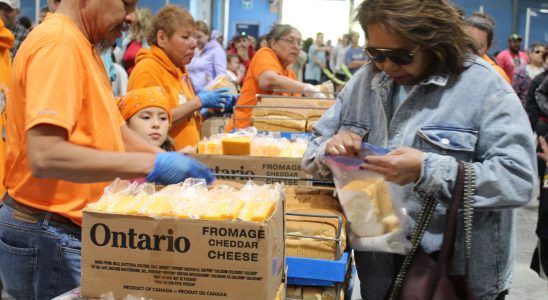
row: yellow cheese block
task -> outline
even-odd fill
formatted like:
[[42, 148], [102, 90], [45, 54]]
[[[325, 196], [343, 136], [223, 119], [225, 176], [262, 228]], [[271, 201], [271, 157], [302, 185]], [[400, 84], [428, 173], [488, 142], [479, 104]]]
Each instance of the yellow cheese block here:
[[197, 153], [202, 154], [206, 154], [206, 147], [207, 141], [201, 140], [203, 141], [200, 141], [197, 145]]
[[130, 206], [134, 201], [136, 196], [132, 195], [127, 195], [122, 197], [121, 197], [116, 201], [109, 207], [109, 212], [120, 213], [127, 213], [128, 210]]
[[148, 205], [146, 209], [146, 213], [150, 215], [169, 216], [173, 215], [172, 212], [172, 206], [167, 196], [154, 195], [152, 200]]
[[243, 200], [222, 199], [224, 200], [210, 201], [205, 205], [200, 213], [200, 219], [215, 220], [232, 220], [236, 218], [239, 214], [244, 204]]
[[274, 211], [276, 207], [276, 203], [271, 201], [257, 200], [251, 200], [246, 202], [239, 216], [240, 219], [244, 220], [257, 222], [261, 222], [267, 219], [271, 216]]
[[246, 136], [239, 136], [237, 137], [226, 137], [222, 139], [222, 147], [224, 155], [250, 155], [251, 151], [250, 152], [251, 146], [251, 138]]

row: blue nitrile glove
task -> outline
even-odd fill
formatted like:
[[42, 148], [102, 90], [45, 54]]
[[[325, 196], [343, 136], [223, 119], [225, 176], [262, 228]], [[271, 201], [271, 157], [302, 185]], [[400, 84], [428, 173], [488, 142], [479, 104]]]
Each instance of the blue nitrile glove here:
[[237, 101], [240, 95], [241, 94], [233, 94], [229, 95], [231, 96], [230, 102], [228, 103], [224, 110], [224, 113], [233, 113], [233, 109], [236, 104]]
[[170, 184], [174, 184], [182, 182], [187, 178], [204, 178], [208, 184], [214, 181], [215, 179], [208, 167], [197, 161], [179, 152], [165, 152], [157, 155], [152, 171], [147, 175], [146, 179], [147, 181], [165, 185]]
[[230, 90], [227, 88], [216, 89], [211, 91], [203, 90], [199, 92], [197, 96], [199, 97], [202, 103], [202, 108], [211, 108], [224, 109], [231, 100], [231, 95], [226, 93]]

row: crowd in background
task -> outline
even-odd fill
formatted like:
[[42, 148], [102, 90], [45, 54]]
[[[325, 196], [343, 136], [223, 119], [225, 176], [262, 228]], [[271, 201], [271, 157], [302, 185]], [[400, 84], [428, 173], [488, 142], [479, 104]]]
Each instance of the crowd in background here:
[[[385, 13], [387, 19], [399, 14], [405, 5], [428, 25], [427, 10], [410, 0], [382, 6], [396, 0], [366, 0], [360, 9], [359, 20], [368, 40], [366, 45], [359, 45], [360, 33], [353, 31], [341, 35], [335, 45], [320, 32], [304, 40], [299, 30], [287, 24], [274, 24], [266, 35], [258, 37], [243, 33], [232, 36], [224, 48], [225, 37], [202, 20], [194, 20], [188, 11], [176, 5], [166, 5], [154, 16], [148, 8], [126, 11], [122, 24], [131, 26], [121, 40], [97, 39], [92, 44], [105, 68], [93, 65], [94, 54], [81, 62], [91, 75], [69, 80], [94, 80], [99, 83], [95, 95], [85, 95], [91, 99], [99, 94], [104, 114], [99, 125], [94, 122], [94, 108], [85, 101], [73, 105], [84, 105], [88, 115], [73, 116], [70, 105], [60, 108], [67, 116], [48, 113], [27, 135], [22, 123], [23, 104], [15, 101], [7, 114], [13, 118], [2, 120], [10, 138], [17, 137], [19, 142], [8, 146], [8, 171], [18, 176], [8, 176], [5, 200], [14, 209], [28, 207], [53, 214], [58, 220], [76, 226], [81, 220], [81, 209], [89, 199], [79, 196], [100, 195], [98, 186], [84, 193], [81, 182], [104, 182], [117, 177], [134, 177], [164, 184], [176, 183], [187, 177], [213, 179], [206, 167], [176, 151], [199, 143], [201, 122], [212, 112], [233, 113], [239, 121], [227, 127], [227, 131], [250, 125], [250, 108], [232, 110], [237, 106], [254, 106], [258, 94], [324, 97], [319, 85], [326, 81], [333, 81], [340, 100], [314, 128], [314, 136], [303, 163], [309, 172], [321, 177], [328, 173], [319, 157], [327, 152], [334, 155], [351, 155], [350, 149], [359, 150], [360, 143], [367, 138], [369, 142], [386, 143], [409, 162], [412, 175], [405, 178], [383, 173], [386, 178], [401, 185], [416, 184], [419, 189], [435, 190], [442, 200], [451, 192], [450, 181], [436, 181], [456, 174], [455, 159], [465, 158], [478, 164], [478, 184], [488, 188], [479, 191], [482, 202], [493, 215], [479, 213], [509, 245], [502, 256], [504, 266], [511, 266], [510, 247], [513, 216], [509, 210], [500, 211], [495, 208], [517, 207], [530, 199], [521, 199], [535, 181], [518, 179], [534, 168], [530, 151], [534, 146], [528, 123], [502, 129], [517, 102], [514, 93], [507, 93], [511, 86], [521, 101], [515, 121], [524, 119], [527, 111], [531, 128], [541, 138], [548, 133], [548, 52], [542, 43], [533, 43], [527, 53], [521, 50], [522, 38], [516, 34], [508, 36], [508, 48], [491, 58], [487, 54], [494, 38], [494, 20], [486, 14], [475, 13], [467, 17], [442, 1], [434, 3], [440, 13], [434, 17], [446, 25], [433, 38], [417, 34], [406, 27], [410, 22], [397, 17], [391, 26], [410, 35], [404, 37], [377, 24], [385, 21], [379, 17]], [[54, 25], [67, 24], [67, 17], [44, 7], [37, 27], [24, 17], [18, 19], [18, 0], [0, 0], [0, 17], [12, 35], [6, 34], [11, 56], [1, 58], [10, 64], [16, 56], [12, 80], [22, 77], [26, 67], [21, 61], [41, 51], [30, 47], [40, 39], [33, 31], [60, 34]], [[428, 117], [453, 121], [465, 127], [463, 132], [450, 132], [471, 149], [430, 148], [425, 144], [416, 144], [415, 133], [405, 135], [405, 128], [419, 128], [435, 145], [447, 143], [437, 135], [439, 128], [426, 128]], [[27, 99], [38, 95], [23, 95], [24, 85], [40, 88], [44, 98], [69, 97], [41, 80], [25, 82], [18, 80], [12, 96]], [[110, 166], [112, 152], [121, 152], [129, 144], [140, 157], [120, 156], [116, 158], [149, 165], [125, 174], [120, 165]], [[76, 163], [69, 167], [62, 165], [51, 150], [36, 143], [53, 135]], [[489, 278], [498, 281], [497, 289], [488, 291], [478, 280], [476, 290], [495, 299], [503, 299], [508, 288], [506, 273]], [[495, 106], [478, 120], [470, 117], [495, 100], [486, 96], [495, 91], [510, 106]], [[30, 192], [29, 186], [40, 186], [52, 194], [59, 193], [65, 202], [48, 207], [48, 193]], [[83, 162], [86, 155], [105, 163], [85, 176], [73, 167], [92, 168]], [[357, 255], [358, 265], [385, 260], [393, 267], [392, 256], [376, 257], [363, 253]], [[213, 88], [209, 85], [220, 77], [225, 77], [236, 86], [236, 93], [229, 94], [227, 88]], [[541, 198], [548, 196], [544, 191], [545, 161], [543, 156], [538, 159]], [[408, 126], [395, 130], [379, 115], [380, 111]], [[440, 32], [450, 28], [456, 33], [452, 45]], [[41, 170], [40, 176], [52, 178], [54, 184], [46, 185], [35, 176], [36, 168]], [[126, 123], [120, 128], [113, 112], [118, 107]], [[434, 252], [438, 238], [432, 233], [425, 239]], [[376, 278], [359, 267], [359, 277], [365, 282]], [[423, 163], [430, 172], [421, 172], [421, 150], [432, 160]], [[78, 136], [65, 143], [75, 132], [67, 130], [65, 121], [74, 123]], [[43, 160], [52, 159], [53, 169], [43, 168], [47, 163], [37, 163], [38, 152]], [[76, 191], [72, 194], [52, 189], [60, 181], [67, 190]], [[407, 190], [411, 202], [421, 203], [415, 191]], [[45, 78], [51, 61], [37, 67]], [[110, 132], [111, 143], [101, 144], [104, 137], [95, 134]], [[100, 129], [87, 139], [89, 123]], [[65, 11], [77, 10], [75, 3], [63, 3]], [[540, 215], [538, 228], [546, 228], [547, 218]], [[379, 94], [390, 105], [384, 106], [374, 101]], [[374, 171], [380, 172], [373, 159], [365, 164]], [[91, 41], [80, 39], [76, 42], [82, 50]], [[489, 236], [483, 227], [476, 231], [480, 238]], [[501, 177], [508, 178], [508, 186], [496, 184]], [[487, 135], [466, 131], [475, 126]], [[548, 240], [548, 234], [538, 229], [540, 239]], [[490, 248], [485, 251], [485, 259], [497, 249]], [[449, 78], [459, 78], [455, 90]], [[40, 115], [42, 102], [37, 101], [36, 114]], [[72, 274], [72, 283], [78, 283], [79, 274]], [[464, 102], [469, 97], [479, 98], [468, 105]], [[60, 61], [62, 53], [49, 56]], [[88, 82], [76, 82], [75, 86], [87, 86]], [[481, 79], [487, 80], [485, 86], [477, 86]], [[361, 123], [380, 125], [371, 129]], [[150, 130], [146, 128], [148, 120], [153, 120]], [[141, 137], [148, 142], [147, 147], [141, 144]], [[382, 85], [386, 93], [375, 90]], [[52, 127], [62, 131], [47, 132]], [[546, 210], [546, 200], [539, 210]], [[484, 263], [478, 260], [476, 270]], [[19, 162], [28, 160], [31, 166]]]

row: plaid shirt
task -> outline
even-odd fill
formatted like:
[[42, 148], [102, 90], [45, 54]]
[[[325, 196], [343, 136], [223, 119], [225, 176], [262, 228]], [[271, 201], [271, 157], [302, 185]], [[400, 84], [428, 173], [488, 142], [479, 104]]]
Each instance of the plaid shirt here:
[[8, 29], [10, 29], [11, 30], [15, 37], [15, 41], [13, 46], [11, 50], [10, 49], [11, 55], [12, 62], [17, 52], [17, 51], [22, 43], [29, 33], [29, 31], [19, 23], [16, 23], [15, 25]]

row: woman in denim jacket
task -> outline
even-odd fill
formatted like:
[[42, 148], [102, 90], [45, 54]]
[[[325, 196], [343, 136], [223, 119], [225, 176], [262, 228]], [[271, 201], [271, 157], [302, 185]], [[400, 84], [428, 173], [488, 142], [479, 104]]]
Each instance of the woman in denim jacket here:
[[[364, 141], [389, 148], [391, 152], [385, 156], [368, 156], [361, 168], [382, 174], [388, 180], [401, 186], [406, 196], [404, 204], [411, 221], [407, 226], [411, 229], [427, 195], [432, 195], [440, 202], [420, 245], [426, 252], [433, 253], [440, 249], [446, 217], [446, 210], [454, 188], [459, 160], [473, 163], [476, 175], [475, 179], [474, 214], [472, 245], [470, 284], [478, 299], [503, 299], [510, 285], [515, 243], [515, 224], [514, 208], [525, 204], [531, 199], [536, 176], [535, 150], [532, 132], [521, 103], [509, 84], [504, 81], [491, 66], [476, 55], [472, 41], [463, 30], [464, 25], [455, 8], [442, 1], [420, 0], [366, 0], [360, 6], [357, 17], [367, 37], [368, 43], [366, 50], [372, 63], [360, 68], [339, 95], [336, 103], [314, 127], [314, 138], [307, 149], [302, 163], [305, 170], [319, 178], [329, 178], [332, 172], [325, 164], [324, 155], [356, 155]], [[354, 251], [363, 298], [368, 300], [383, 299], [401, 262], [401, 257], [391, 254], [360, 251]], [[464, 272], [463, 230], [461, 219], [456, 238], [454, 268], [459, 274]]]

